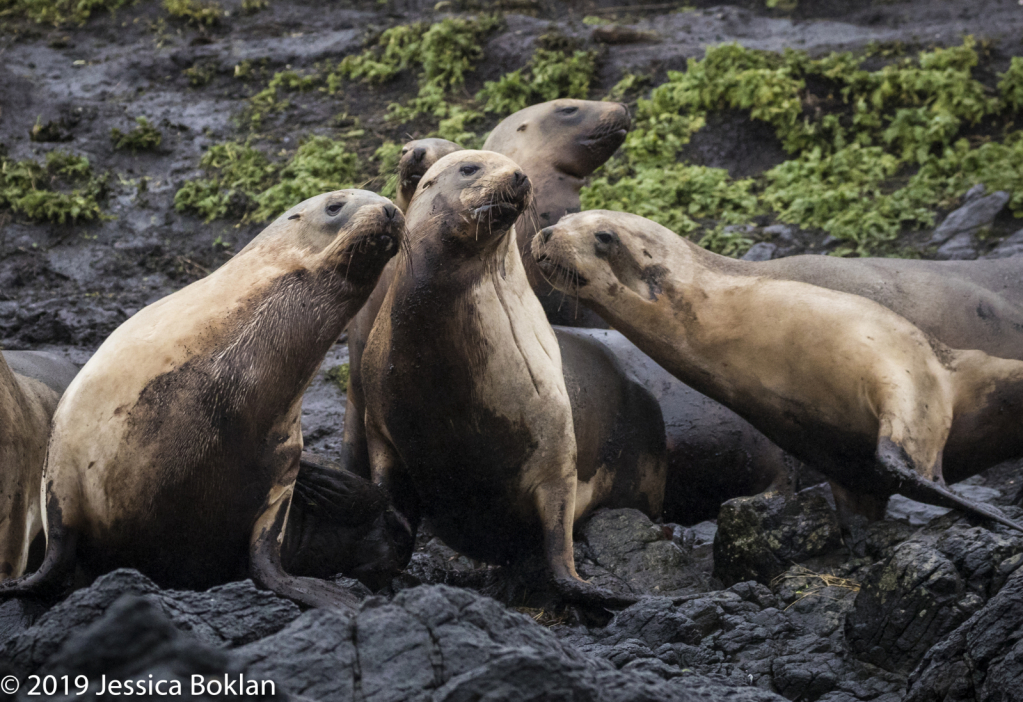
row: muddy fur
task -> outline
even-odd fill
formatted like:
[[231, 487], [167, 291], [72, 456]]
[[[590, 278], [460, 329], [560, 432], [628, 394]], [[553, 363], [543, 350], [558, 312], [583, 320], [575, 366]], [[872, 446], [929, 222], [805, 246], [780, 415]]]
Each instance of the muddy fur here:
[[[605, 441], [583, 447], [589, 463], [581, 465], [573, 417], [559, 343], [526, 279], [511, 227], [531, 198], [528, 181], [512, 160], [490, 152], [462, 151], [439, 160], [424, 177], [408, 212], [411, 247], [406, 261], [399, 258], [394, 279], [362, 355], [367, 437], [374, 479], [388, 486], [412, 522], [424, 516], [441, 539], [468, 556], [493, 563], [515, 562], [542, 549], [555, 580], [567, 590], [598, 592], [577, 578], [572, 550], [572, 524], [597, 506], [641, 506], [659, 515], [663, 491], [664, 461], [654, 453], [633, 461], [630, 476], [607, 461], [617, 444], [632, 443], [631, 437], [593, 427], [593, 434]], [[656, 404], [644, 393], [633, 393], [638, 403], [647, 402], [644, 412], [656, 411]], [[580, 353], [579, 345], [569, 344], [569, 354]]]
[[376, 194], [353, 190], [330, 193], [305, 201], [280, 217], [230, 262], [211, 275], [143, 309], [114, 332], [72, 382], [54, 418], [53, 433], [44, 473], [48, 550], [42, 570], [0, 592], [19, 593], [52, 586], [72, 564], [90, 577], [122, 566], [135, 567], [164, 586], [199, 588], [249, 575], [265, 587], [309, 605], [348, 607], [355, 601], [349, 592], [327, 583], [288, 576], [280, 566], [280, 537], [287, 515], [302, 448], [301, 396], [326, 352], [373, 287], [380, 272], [403, 239], [403, 219], [390, 202]]
[[718, 258], [644, 218], [622, 213], [594, 211], [568, 217], [539, 236], [536, 258], [558, 287], [573, 290], [649, 355], [684, 382], [736, 411], [773, 441], [849, 490], [886, 497], [896, 492], [932, 504], [962, 508], [1023, 530], [991, 509], [956, 496], [945, 488], [945, 475], [956, 481], [1023, 452], [1023, 362], [995, 358], [981, 352], [949, 350], [901, 317], [871, 300], [792, 281], [776, 280], [736, 272], [734, 263], [715, 265]]

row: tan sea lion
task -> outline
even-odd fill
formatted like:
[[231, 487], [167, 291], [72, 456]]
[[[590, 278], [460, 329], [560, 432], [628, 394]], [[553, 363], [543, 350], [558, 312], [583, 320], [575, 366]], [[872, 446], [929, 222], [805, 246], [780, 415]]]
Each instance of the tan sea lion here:
[[65, 359], [45, 351], [3, 351], [0, 355], [0, 516], [0, 581], [19, 576], [28, 570], [38, 566], [44, 546], [42, 512], [39, 500], [45, 450], [49, 435], [51, 418], [62, 394], [77, 372], [77, 366]]
[[89, 577], [122, 566], [139, 569], [164, 587], [203, 588], [247, 575], [261, 586], [306, 605], [350, 608], [356, 599], [350, 592], [329, 582], [290, 576], [281, 568], [281, 542], [302, 450], [301, 397], [329, 348], [373, 288], [381, 270], [403, 241], [403, 216], [389, 200], [361, 190], [342, 190], [310, 198], [279, 217], [232, 259], [212, 274], [141, 310], [112, 333], [69, 386], [56, 413], [44, 473], [47, 553], [40, 571], [0, 587], [0, 595], [25, 594], [57, 587], [76, 564]]
[[1023, 256], [1008, 257], [1010, 258], [951, 261], [889, 259], [866, 259], [889, 269], [899, 271], [922, 271], [947, 279], [951, 277], [982, 287], [995, 293], [1007, 301], [1019, 306], [1023, 306]]
[[[572, 525], [597, 505], [628, 506], [659, 515], [663, 488], [663, 460], [651, 454], [615, 468], [613, 452], [579, 447], [559, 344], [525, 275], [512, 227], [532, 197], [529, 180], [515, 162], [494, 152], [462, 151], [441, 158], [423, 178], [408, 211], [410, 247], [398, 260], [393, 280], [362, 356], [368, 446], [374, 479], [389, 488], [398, 508], [414, 523], [425, 516], [438, 536], [467, 556], [493, 563], [510, 563], [542, 550], [560, 591], [567, 596], [610, 603], [623, 601], [580, 580], [574, 568]], [[650, 433], [663, 442], [663, 428], [657, 425]], [[585, 453], [597, 458], [586, 466], [580, 459]]]
[[7, 359], [13, 352], [4, 352], [0, 357], [0, 581], [21, 576], [28, 566], [30, 546], [42, 529], [42, 511], [40, 507], [40, 489], [51, 418], [60, 398], [60, 393], [39, 380], [14, 372]]
[[[527, 214], [515, 225], [520, 251], [525, 251], [537, 229], [555, 221], [566, 212], [579, 211], [579, 192], [587, 177], [610, 157], [622, 143], [630, 125], [628, 110], [618, 103], [566, 99], [542, 103], [522, 110], [502, 120], [488, 138], [484, 148], [509, 156], [518, 163], [533, 183], [540, 184], [534, 191], [535, 214]], [[393, 263], [384, 271], [375, 290], [348, 328], [350, 373], [342, 448], [342, 464], [357, 475], [370, 475], [363, 421], [364, 410], [361, 371], [361, 354], [393, 274]], [[398, 170], [399, 191], [397, 201], [404, 211], [415, 192], [415, 185], [430, 166], [446, 154], [462, 149], [456, 143], [440, 139], [409, 141], [404, 147]], [[528, 255], [522, 254], [528, 277], [541, 298], [545, 311], [552, 323], [580, 326], [607, 326], [599, 317], [552, 288], [537, 274]]]
[[730, 259], [707, 252], [652, 221], [627, 213], [592, 211], [569, 216], [539, 234], [534, 256], [555, 285], [573, 291], [681, 381], [736, 411], [780, 446], [857, 495], [876, 495], [873, 505], [861, 500], [860, 509], [879, 519], [889, 496], [896, 493], [930, 504], [966, 510], [1023, 531], [993, 508], [967, 500], [946, 489], [944, 480], [955, 482], [1023, 452], [1023, 362], [992, 357], [980, 351], [951, 350], [888, 309], [867, 299], [798, 282], [750, 276]]
[[550, 286], [536, 267], [530, 254], [530, 246], [536, 231], [557, 222], [564, 214], [580, 211], [579, 193], [589, 175], [606, 162], [625, 140], [631, 121], [627, 108], [620, 103], [567, 99], [561, 99], [535, 105], [516, 112], [498, 124], [485, 141], [483, 149], [497, 152], [507, 156], [520, 165], [533, 184], [536, 195], [536, 217], [526, 216], [516, 224], [518, 243], [529, 282], [540, 299], [549, 321], [556, 325], [587, 327], [606, 327], [605, 322], [570, 297]]

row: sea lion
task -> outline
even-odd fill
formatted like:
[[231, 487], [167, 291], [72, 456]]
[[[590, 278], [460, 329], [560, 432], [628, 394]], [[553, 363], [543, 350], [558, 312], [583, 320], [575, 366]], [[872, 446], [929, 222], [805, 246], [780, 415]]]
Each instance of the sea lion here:
[[947, 279], [951, 277], [990, 290], [1009, 302], [1023, 307], [1023, 257], [1016, 256], [1007, 258], [952, 261], [890, 259], [867, 259], [868, 261], [895, 271], [922, 271]]
[[76, 365], [67, 359], [47, 351], [24, 350], [22, 351], [3, 351], [2, 354], [13, 372], [19, 375], [37, 380], [43, 383], [61, 396], [76, 375], [79, 369]]
[[[866, 297], [890, 309], [951, 348], [980, 350], [997, 357], [1023, 360], [1023, 308], [1005, 295], [1005, 290], [997, 292], [947, 273], [942, 273], [916, 264], [924, 262], [877, 258], [855, 259], [814, 255], [802, 255], [761, 262], [736, 262], [732, 267], [743, 274], [797, 281]], [[1015, 275], [1023, 277], [1018, 268]]]
[[[530, 181], [514, 161], [493, 152], [461, 151], [440, 159], [423, 178], [408, 211], [410, 248], [398, 258], [393, 280], [362, 356], [368, 446], [374, 479], [389, 488], [399, 510], [415, 525], [424, 516], [441, 539], [468, 556], [493, 563], [511, 563], [542, 550], [559, 589], [565, 596], [609, 604], [624, 601], [582, 581], [576, 573], [572, 548], [572, 524], [598, 505], [632, 506], [657, 517], [663, 497], [664, 459], [650, 454], [616, 467], [614, 452], [592, 444], [579, 448], [559, 344], [526, 277], [511, 228], [531, 199]], [[663, 442], [663, 426], [654, 426], [650, 436]], [[593, 464], [582, 465], [584, 454], [597, 459]], [[590, 405], [605, 404], [596, 395]]]
[[[527, 213], [515, 224], [520, 251], [526, 250], [537, 228], [556, 221], [566, 212], [579, 211], [579, 192], [587, 177], [610, 157], [623, 141], [632, 120], [624, 105], [609, 102], [565, 99], [538, 104], [517, 112], [501, 121], [488, 138], [484, 149], [507, 155], [517, 162], [533, 183], [540, 184], [534, 191], [535, 215]], [[361, 370], [361, 356], [368, 336], [393, 276], [393, 262], [382, 275], [376, 288], [348, 328], [350, 377], [347, 395], [341, 464], [358, 475], [370, 475], [363, 420], [364, 410]], [[399, 193], [397, 200], [404, 210], [414, 195], [415, 185], [430, 166], [446, 154], [462, 149], [457, 143], [439, 139], [424, 139], [406, 143], [398, 168]], [[580, 326], [607, 326], [599, 317], [552, 288], [536, 272], [530, 258], [523, 254], [529, 280], [540, 296], [545, 312], [552, 323]]]
[[21, 576], [28, 565], [31, 544], [43, 529], [40, 490], [51, 419], [59, 401], [61, 389], [59, 381], [52, 377], [55, 388], [39, 379], [14, 371], [12, 366], [21, 371], [42, 370], [45, 377], [51, 369], [59, 374], [69, 370], [59, 360], [46, 354], [4, 351], [0, 356], [0, 581]]
[[871, 517], [880, 518], [889, 495], [896, 493], [930, 504], [962, 509], [1023, 531], [993, 508], [971, 502], [946, 489], [945, 480], [955, 482], [1023, 452], [1023, 362], [993, 357], [979, 351], [949, 349], [892, 311], [868, 299], [803, 283], [747, 275], [730, 259], [707, 252], [656, 223], [635, 215], [598, 210], [571, 215], [541, 232], [534, 247], [535, 260], [554, 285], [571, 290], [676, 377], [737, 412], [780, 446], [855, 494], [876, 496], [874, 503], [857, 505]]
[[[782, 450], [748, 422], [728, 408], [682, 383], [616, 330], [554, 327], [559, 340], [567, 336], [587, 338], [613, 354], [629, 378], [637, 381], [655, 397], [663, 416], [666, 444], [666, 476], [663, 521], [689, 525], [717, 517], [721, 503], [731, 498], [768, 491], [795, 492], [797, 481], [808, 473], [797, 459]], [[570, 364], [566, 358], [564, 365], [567, 375]]]
[[301, 397], [330, 346], [372, 290], [381, 271], [403, 240], [403, 216], [389, 200], [363, 190], [342, 190], [311, 198], [284, 213], [227, 263], [213, 273], [141, 310], [113, 332], [71, 383], [56, 412], [44, 471], [47, 553], [39, 572], [0, 587], [0, 595], [35, 593], [59, 586], [75, 564], [89, 577], [121, 566], [139, 569], [162, 586], [199, 589], [248, 575], [261, 586], [306, 605], [350, 608], [356, 600], [346, 589], [328, 582], [290, 576], [282, 569], [280, 546], [301, 456]]
[[517, 239], [529, 283], [540, 299], [549, 321], [554, 325], [588, 327], [606, 327], [606, 323], [575, 300], [550, 286], [536, 267], [530, 254], [530, 245], [537, 230], [557, 222], [564, 214], [579, 211], [581, 205], [579, 193], [589, 175], [606, 162], [624, 141], [631, 124], [631, 118], [625, 105], [613, 102], [561, 99], [530, 106], [513, 114], [498, 124], [485, 141], [483, 149], [498, 152], [518, 163], [534, 185], [537, 194], [535, 218], [527, 215], [516, 224]]

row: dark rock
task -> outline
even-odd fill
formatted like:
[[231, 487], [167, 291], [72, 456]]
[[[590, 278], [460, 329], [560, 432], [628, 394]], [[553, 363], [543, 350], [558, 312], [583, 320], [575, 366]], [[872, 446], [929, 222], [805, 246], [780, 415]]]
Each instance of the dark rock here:
[[772, 492], [748, 497], [735, 498], [723, 503], [718, 521], [718, 529], [714, 542], [714, 575], [727, 585], [753, 579], [765, 584], [787, 569], [790, 563], [797, 562], [835, 550], [841, 546], [841, 533], [835, 514], [821, 495], [809, 493], [788, 497], [776, 492]]
[[1016, 569], [1000, 591], [983, 607], [951, 634], [931, 649], [911, 676], [906, 702], [1018, 702], [1023, 699], [1023, 569]]
[[533, 700], [556, 699], [585, 700], [678, 700], [719, 699], [723, 694], [738, 700], [779, 699], [760, 690], [731, 690], [710, 681], [689, 691], [671, 687], [651, 674], [617, 670], [610, 662], [589, 656], [562, 641], [524, 615], [512, 612], [485, 596], [441, 585], [404, 590], [389, 603], [377, 598], [367, 601], [355, 618], [321, 610], [307, 612], [281, 632], [237, 650], [249, 678], [279, 680], [288, 692], [323, 701], [361, 698], [377, 700]]
[[190, 633], [198, 642], [218, 646], [237, 646], [257, 640], [278, 631], [300, 615], [298, 608], [293, 602], [256, 588], [251, 581], [231, 583], [202, 592], [161, 590], [151, 581], [134, 570], [120, 569], [98, 578], [90, 587], [79, 590], [41, 616], [34, 626], [10, 638], [5, 645], [1, 655], [11, 661], [18, 669], [30, 672], [38, 669], [58, 651], [75, 631], [88, 626], [103, 616], [116, 600], [125, 595], [145, 596], [179, 630]]
[[767, 242], [758, 242], [751, 247], [741, 258], [748, 261], [764, 261], [772, 259], [777, 248], [775, 244]]
[[953, 236], [947, 242], [940, 246], [935, 255], [936, 260], [972, 260], [978, 257], [977, 245], [975, 235], [971, 232], [963, 232]]
[[958, 209], [949, 214], [934, 232], [927, 244], [932, 245], [942, 244], [958, 234], [974, 234], [981, 228], [990, 225], [1008, 202], [1010, 195], [1003, 191], [999, 191], [985, 197], [969, 201]]
[[856, 599], [855, 606], [846, 619], [846, 636], [852, 650], [863, 660], [888, 670], [908, 673], [923, 657], [927, 650], [977, 610], [983, 602], [978, 595], [967, 592], [963, 580], [953, 564], [938, 550], [917, 542], [908, 542], [899, 546], [888, 560], [873, 567], [868, 574]]
[[37, 601], [25, 598], [26, 599], [13, 599], [0, 603], [0, 645], [31, 627], [34, 623], [47, 609], [45, 605]]
[[167, 680], [164, 690], [171, 690], [172, 681], [177, 681], [182, 695], [197, 699], [207, 699], [205, 695], [190, 695], [192, 675], [223, 677], [226, 673], [237, 679], [238, 670], [233, 670], [227, 654], [203, 644], [183, 633], [162, 613], [159, 605], [146, 596], [123, 595], [103, 615], [90, 625], [76, 629], [39, 674], [58, 676], [88, 676], [91, 694], [98, 693], [104, 676], [113, 681], [139, 681], [148, 687], [150, 674], [154, 681]]
[[647, 516], [635, 509], [599, 510], [581, 527], [581, 536], [589, 547], [588, 554], [597, 564], [604, 567], [622, 581], [630, 592], [644, 594], [668, 594], [706, 589], [706, 574], [692, 567], [691, 544], [688, 549], [672, 538], [673, 532], [660, 525], [655, 525]]
[[984, 257], [993, 259], [1000, 258], [1006, 258], [1023, 255], [1023, 229], [1009, 236], [1004, 239]]

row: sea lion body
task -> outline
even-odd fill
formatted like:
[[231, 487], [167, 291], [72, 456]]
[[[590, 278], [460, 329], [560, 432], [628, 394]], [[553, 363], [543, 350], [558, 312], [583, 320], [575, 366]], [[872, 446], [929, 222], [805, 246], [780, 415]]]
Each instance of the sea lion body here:
[[303, 202], [277, 219], [231, 260], [215, 272], [141, 310], [112, 333], [69, 386], [56, 413], [44, 475], [48, 548], [41, 571], [0, 594], [23, 593], [47, 586], [76, 563], [89, 576], [122, 566], [137, 568], [165, 587], [201, 588], [248, 575], [265, 587], [310, 606], [352, 606], [354, 596], [334, 584], [289, 576], [280, 568], [280, 545], [302, 449], [301, 397], [327, 350], [368, 295], [401, 238], [402, 217], [389, 201], [370, 192], [351, 190], [325, 194]]
[[[875, 258], [851, 259], [827, 256], [803, 255], [761, 262], [737, 262], [736, 270], [746, 274], [801, 282], [865, 297], [887, 307], [951, 348], [980, 350], [1001, 358], [1023, 360], [1023, 307], [1011, 297], [1011, 286], [1007, 285], [996, 291], [955, 276], [955, 268], [944, 272], [919, 264], [944, 263]], [[1016, 261], [1016, 281], [1023, 280], [1023, 262]], [[989, 263], [972, 261], [956, 263]]]
[[680, 380], [736, 411], [774, 442], [851, 491], [887, 497], [895, 493], [940, 506], [962, 508], [1023, 530], [991, 508], [964, 500], [944, 487], [944, 475], [956, 480], [1023, 452], [1023, 362], [995, 358], [978, 351], [954, 351], [933, 340], [905, 319], [871, 300], [798, 282], [744, 275], [732, 260], [706, 252], [659, 225], [634, 215], [596, 210], [568, 217], [543, 232], [535, 256], [557, 285], [568, 287]]
[[642, 503], [655, 514], [660, 508], [664, 460], [639, 461], [646, 473], [619, 476], [599, 461], [588, 474], [579, 469], [576, 431], [558, 341], [528, 283], [511, 227], [529, 201], [529, 181], [513, 161], [492, 152], [462, 151], [439, 160], [424, 177], [409, 210], [410, 252], [398, 260], [396, 274], [369, 338], [363, 358], [367, 434], [374, 478], [389, 487], [398, 505], [414, 522], [424, 515], [441, 538], [468, 556], [494, 563], [511, 563], [541, 548], [558, 584], [567, 591], [589, 590], [575, 572], [572, 544], [572, 524], [594, 507], [614, 501], [624, 483], [638, 490], [627, 498], [631, 506]]
[[995, 293], [1010, 303], [1023, 307], [1023, 257], [1016, 256], [1007, 258], [952, 261], [886, 259], [866, 259], [889, 270], [900, 271], [921, 271], [944, 278], [954, 278], [981, 287]]
[[720, 505], [730, 498], [773, 490], [792, 492], [800, 464], [739, 415], [718, 402], [686, 385], [659, 365], [618, 331], [611, 329], [587, 329], [555, 327], [556, 334], [588, 338], [614, 355], [626, 373], [654, 396], [663, 417], [666, 446], [666, 478], [663, 517], [664, 521], [689, 525], [717, 517]]
[[[579, 211], [579, 192], [587, 177], [608, 159], [621, 144], [630, 125], [629, 113], [623, 105], [608, 102], [564, 99], [548, 102], [526, 108], [504, 119], [489, 136], [484, 149], [504, 154], [517, 162], [534, 185], [534, 207], [515, 224], [520, 252], [526, 251], [536, 230], [557, 220], [566, 212]], [[361, 364], [363, 349], [393, 276], [394, 261], [385, 270], [366, 304], [348, 327], [350, 378], [347, 396], [342, 454], [345, 467], [359, 475], [370, 475], [363, 419], [364, 411]], [[425, 139], [408, 142], [404, 147], [398, 170], [398, 203], [404, 211], [412, 199], [420, 178], [440, 158], [462, 148], [457, 144], [443, 139]], [[598, 317], [548, 285], [524, 252], [522, 258], [531, 284], [540, 296], [550, 322], [575, 326], [606, 326]]]
[[8, 359], [13, 360], [20, 370], [27, 370], [24, 353], [4, 352], [0, 356], [0, 581], [21, 576], [28, 566], [30, 546], [43, 527], [40, 490], [51, 419], [60, 398], [60, 393], [40, 380], [13, 371]]

